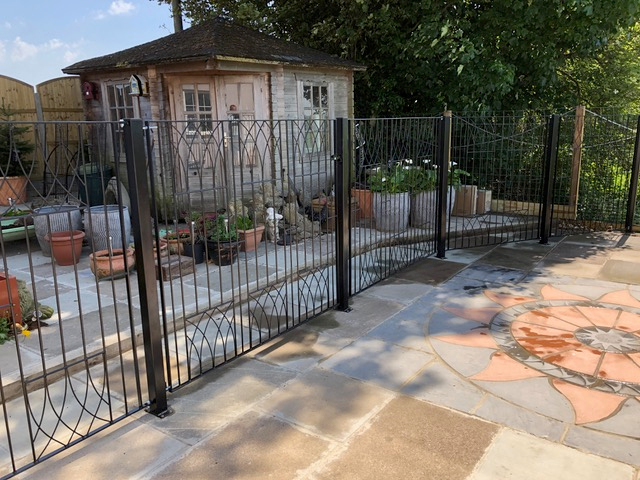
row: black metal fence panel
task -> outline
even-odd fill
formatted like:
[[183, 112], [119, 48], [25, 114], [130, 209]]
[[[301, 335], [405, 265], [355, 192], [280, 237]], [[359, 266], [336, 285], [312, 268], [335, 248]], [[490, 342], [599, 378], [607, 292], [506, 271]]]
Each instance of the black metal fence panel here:
[[[0, 395], [2, 402], [2, 426], [0, 430], [0, 475], [11, 475], [60, 451], [143, 407], [148, 398], [140, 382], [146, 371], [140, 360], [144, 355], [140, 340], [139, 311], [135, 301], [137, 290], [130, 267], [115, 271], [101, 261], [110, 254], [128, 247], [131, 228], [123, 199], [123, 179], [115, 165], [113, 144], [105, 140], [118, 135], [118, 124], [60, 123], [12, 124], [0, 125], [0, 132], [8, 140], [0, 162], [0, 224], [0, 249], [2, 253], [0, 284]], [[122, 206], [105, 206], [105, 195]], [[101, 277], [115, 275], [119, 279], [107, 282]], [[14, 177], [18, 177], [22, 185], [13, 185]]]
[[[539, 238], [543, 208], [550, 212], [547, 236], [614, 228], [639, 219], [632, 171], [638, 173], [637, 117], [602, 115], [579, 110], [559, 116], [553, 139], [558, 153], [545, 196], [545, 157], [549, 150], [549, 116], [543, 113], [356, 120], [318, 120], [259, 121], [251, 120], [97, 123], [0, 123], [0, 186], [0, 251], [0, 395], [4, 427], [0, 429], [0, 475], [11, 476], [146, 406], [155, 412], [160, 391], [175, 389], [337, 305], [337, 291], [353, 295], [417, 261], [449, 249]], [[158, 326], [150, 332], [148, 305], [156, 305]], [[71, 248], [66, 259], [58, 256], [62, 242]], [[27, 177], [20, 186], [12, 183], [15, 177]]]
[[329, 308], [335, 303], [335, 213], [332, 194], [334, 165], [332, 139], [333, 121], [251, 121], [231, 120], [216, 122], [151, 122], [147, 124], [149, 154], [152, 161], [153, 205], [157, 243], [168, 250], [166, 257], [158, 256], [161, 280], [159, 292], [163, 323], [167, 382], [171, 388], [180, 386], [210, 369], [240, 355]]

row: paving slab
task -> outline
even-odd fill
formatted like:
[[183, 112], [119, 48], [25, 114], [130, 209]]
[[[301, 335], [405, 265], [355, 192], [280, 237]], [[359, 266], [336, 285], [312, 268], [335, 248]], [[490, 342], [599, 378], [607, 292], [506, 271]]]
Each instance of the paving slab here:
[[506, 429], [499, 433], [475, 471], [469, 476], [467, 480], [488, 480], [505, 479], [532, 480], [544, 480], [560, 478], [564, 480], [600, 480], [604, 479], [629, 480], [635, 480], [635, 472], [633, 468], [624, 464], [585, 453], [525, 434], [511, 431]]
[[599, 277], [603, 279], [616, 282], [640, 284], [640, 262], [629, 260], [608, 260], [601, 269]]
[[463, 480], [471, 473], [499, 428], [495, 425], [468, 417], [407, 397], [400, 397], [388, 404], [366, 430], [354, 437], [345, 451], [319, 471], [314, 477], [318, 479], [346, 479], [365, 478], [378, 479], [399, 478], [406, 479]]
[[206, 478], [217, 479], [251, 479], [262, 480], [266, 478], [293, 479], [298, 471], [307, 468], [318, 459], [329, 446], [327, 441], [297, 429], [293, 426], [277, 418], [249, 412], [216, 434], [192, 448], [185, 455], [164, 468], [154, 471], [149, 477], [157, 480], [168, 479], [173, 480], [181, 478], [190, 479]]
[[276, 417], [326, 438], [337, 440], [343, 440], [354, 433], [362, 424], [366, 422], [393, 398], [393, 394], [383, 389], [325, 370], [315, 369], [301, 375], [259, 403], [258, 408], [263, 412]]

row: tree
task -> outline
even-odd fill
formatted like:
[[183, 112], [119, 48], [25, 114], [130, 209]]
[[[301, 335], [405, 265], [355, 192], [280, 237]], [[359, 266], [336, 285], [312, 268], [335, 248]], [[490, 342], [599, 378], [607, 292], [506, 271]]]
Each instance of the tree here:
[[[182, 0], [183, 13], [195, 23], [220, 15], [267, 33], [363, 63], [368, 70], [356, 76], [356, 114], [362, 116], [408, 115], [434, 113], [444, 109], [469, 110], [514, 109], [552, 107], [561, 97], [556, 88], [568, 85], [559, 75], [574, 63], [591, 58], [606, 48], [610, 41], [639, 20], [640, 0], [495, 0], [491, 1], [443, 0]], [[171, 0], [157, 0], [165, 4]]]

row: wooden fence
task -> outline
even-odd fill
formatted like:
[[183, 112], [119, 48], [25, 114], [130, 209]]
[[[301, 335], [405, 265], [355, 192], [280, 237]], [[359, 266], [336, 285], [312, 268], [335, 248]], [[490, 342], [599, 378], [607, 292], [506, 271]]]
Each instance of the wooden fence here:
[[[69, 121], [76, 122], [85, 120], [80, 82], [78, 77], [62, 77], [49, 80], [34, 86], [10, 77], [0, 75], [0, 103], [14, 113], [11, 119], [17, 122], [23, 122]], [[76, 162], [75, 153], [69, 154], [69, 149], [77, 151], [78, 142], [77, 129], [65, 129], [65, 139], [59, 138], [59, 133], [54, 125], [38, 125], [33, 133], [34, 137], [32, 141], [36, 146], [34, 172], [32, 179], [41, 179], [44, 173], [44, 165], [56, 165], [56, 168], [65, 168], [59, 162]], [[52, 157], [60, 157], [60, 142], [64, 140], [66, 151], [62, 158], [53, 159]]]

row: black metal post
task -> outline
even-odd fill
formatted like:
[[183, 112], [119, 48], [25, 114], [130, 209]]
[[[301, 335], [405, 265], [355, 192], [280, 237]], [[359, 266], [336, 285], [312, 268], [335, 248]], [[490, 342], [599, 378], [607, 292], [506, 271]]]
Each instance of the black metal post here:
[[153, 238], [151, 224], [150, 198], [145, 151], [145, 142], [143, 130], [143, 123], [141, 119], [126, 119], [124, 123], [125, 150], [131, 202], [131, 209], [136, 256], [136, 266], [140, 298], [140, 306], [144, 345], [147, 379], [150, 401], [149, 413], [162, 417], [167, 413], [168, 409], [163, 359], [161, 329], [156, 282], [156, 272], [153, 253]]
[[447, 113], [440, 118], [438, 148], [437, 155], [438, 175], [439, 179], [438, 202], [436, 229], [436, 234], [437, 250], [436, 257], [445, 259], [447, 231], [447, 209], [451, 207], [447, 204], [448, 190], [449, 190], [448, 173], [451, 157], [452, 117]]
[[637, 126], [631, 177], [628, 199], [627, 212], [625, 226], [625, 231], [632, 234], [636, 209], [638, 187], [638, 180], [640, 169], [640, 117], [639, 115]]
[[336, 122], [335, 147], [335, 201], [336, 223], [336, 255], [337, 309], [345, 311], [349, 310], [350, 282], [350, 228], [349, 224], [351, 211], [350, 205], [349, 176], [351, 164], [350, 132], [348, 119], [338, 118]]
[[540, 244], [547, 244], [549, 239], [552, 221], [553, 201], [553, 194], [558, 153], [559, 137], [560, 116], [556, 114], [550, 117], [547, 128], [547, 138], [545, 150], [544, 180], [543, 187], [542, 210], [540, 220]]

